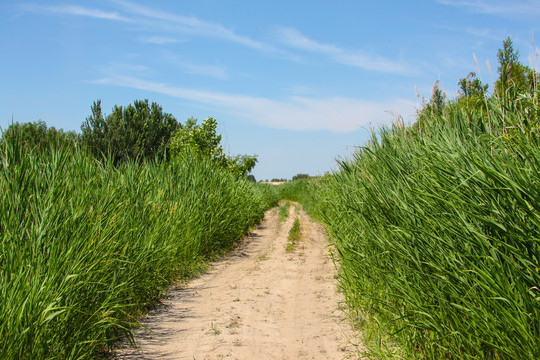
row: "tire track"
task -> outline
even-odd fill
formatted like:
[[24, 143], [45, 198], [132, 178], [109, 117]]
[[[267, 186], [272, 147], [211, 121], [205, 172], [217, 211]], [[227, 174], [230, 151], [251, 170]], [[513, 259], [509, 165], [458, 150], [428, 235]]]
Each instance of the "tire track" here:
[[[172, 288], [161, 306], [149, 313], [143, 324], [146, 328], [135, 333], [139, 348], [125, 346], [117, 351], [118, 358], [127, 359], [330, 359], [353, 358], [355, 348], [350, 342], [354, 334], [337, 305], [343, 300], [337, 291], [334, 266], [328, 255], [328, 241], [320, 224], [312, 222], [308, 215], [301, 210], [295, 213], [297, 204], [292, 204], [287, 222], [279, 223], [277, 207], [267, 211], [263, 222], [251, 234], [243, 240], [233, 253], [220, 262], [213, 264], [210, 271], [181, 288]], [[301, 220], [301, 237], [292, 250], [287, 253], [288, 232], [296, 216]]]

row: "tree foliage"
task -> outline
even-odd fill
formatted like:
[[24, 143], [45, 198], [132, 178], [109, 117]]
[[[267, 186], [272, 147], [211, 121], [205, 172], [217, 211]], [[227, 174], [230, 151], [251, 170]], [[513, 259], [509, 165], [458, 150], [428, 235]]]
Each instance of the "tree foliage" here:
[[514, 49], [513, 42], [509, 36], [503, 42], [503, 47], [498, 50], [497, 57], [499, 62], [498, 71], [499, 77], [495, 84], [495, 92], [500, 99], [512, 99], [516, 98], [518, 94], [530, 93], [538, 90], [539, 81], [538, 74], [531, 68], [520, 63], [519, 58], [519, 51]]
[[484, 84], [473, 72], [468, 73], [466, 77], [460, 79], [457, 84], [459, 88], [456, 100], [448, 100], [440, 85], [439, 81], [435, 82], [429, 102], [423, 101], [423, 108], [418, 112], [417, 121], [412, 130], [420, 130], [424, 121], [431, 122], [438, 118], [451, 108], [457, 107], [464, 111], [478, 111], [486, 113], [488, 101], [496, 101], [504, 111], [512, 104], [517, 105], [513, 100], [520, 99], [519, 105], [526, 107], [525, 111], [533, 118], [538, 115], [540, 99], [539, 95], [540, 81], [540, 75], [533, 69], [520, 63], [519, 56], [519, 51], [515, 50], [511, 38], [507, 37], [503, 42], [501, 48], [496, 52], [499, 64], [497, 69], [499, 78], [495, 81], [493, 95], [488, 94], [488, 84]]
[[110, 156], [116, 164], [129, 160], [155, 159], [162, 160], [167, 158], [167, 145], [169, 140], [180, 126], [176, 119], [170, 114], [164, 113], [161, 106], [154, 102], [150, 105], [148, 100], [137, 100], [127, 106], [115, 106], [111, 114], [107, 116], [102, 115], [101, 101], [97, 100], [92, 107], [92, 115], [86, 118], [81, 127], [82, 133], [81, 140], [96, 157]]
[[304, 179], [308, 179], [309, 177], [309, 175], [308, 174], [298, 173], [298, 174], [292, 177], [292, 181]]
[[171, 139], [169, 144], [169, 148], [173, 157], [196, 156], [209, 159], [217, 166], [228, 170], [238, 176], [246, 176], [255, 166], [257, 162], [257, 155], [243, 155], [229, 156], [224, 153], [221, 143], [222, 136], [216, 132], [218, 122], [214, 118], [210, 117], [203, 121], [199, 126], [196, 118], [189, 118], [184, 125], [175, 134]]
[[217, 121], [210, 117], [203, 121], [201, 125], [197, 125], [197, 119], [193, 118], [189, 118], [181, 128], [174, 135], [169, 144], [169, 148], [173, 156], [181, 157], [189, 154], [207, 158], [220, 167], [227, 167], [227, 158], [223, 151], [221, 144], [222, 136], [216, 132], [217, 125]]
[[485, 101], [487, 97], [488, 84], [484, 84], [481, 80], [477, 78], [475, 72], [470, 72], [465, 78], [461, 78], [458, 83], [459, 88], [458, 92], [457, 101], [458, 104], [467, 108], [479, 108], [485, 106]]
[[430, 100], [430, 105], [432, 114], [441, 115], [445, 104], [446, 96], [446, 95], [441, 88], [439, 79], [437, 80], [434, 85], [432, 89], [432, 96]]
[[483, 84], [481, 80], [477, 78], [475, 72], [470, 72], [466, 77], [459, 80], [458, 84], [459, 88], [458, 93], [461, 98], [483, 98], [488, 89], [489, 85]]
[[40, 120], [36, 122], [18, 123], [11, 124], [2, 134], [2, 138], [0, 143], [4, 143], [9, 137], [19, 137], [18, 141], [27, 152], [34, 149], [41, 153], [57, 149], [62, 146], [68, 145], [73, 146], [78, 140], [79, 136], [76, 132], [72, 131], [57, 130], [55, 127], [48, 127], [44, 121]]
[[512, 40], [508, 37], [503, 42], [503, 48], [498, 49], [497, 56], [499, 64], [498, 68], [499, 78], [496, 83], [495, 88], [500, 97], [503, 98], [509, 86], [519, 84], [523, 82], [523, 70], [521, 65], [519, 62], [519, 51], [514, 50]]
[[434, 84], [432, 90], [432, 94], [428, 104], [425, 104], [423, 108], [419, 111], [418, 118], [421, 119], [431, 118], [432, 117], [441, 115], [445, 107], [446, 103], [446, 95], [442, 89], [440, 85], [440, 81], [438, 79]]

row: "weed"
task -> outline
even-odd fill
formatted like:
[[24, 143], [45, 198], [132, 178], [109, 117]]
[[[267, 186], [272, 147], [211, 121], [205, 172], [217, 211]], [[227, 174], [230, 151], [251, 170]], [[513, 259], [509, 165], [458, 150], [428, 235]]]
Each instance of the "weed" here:
[[279, 207], [279, 221], [280, 223], [285, 222], [288, 217], [291, 204], [290, 202], [286, 202], [285, 204]]
[[214, 322], [211, 322], [211, 324], [210, 331], [214, 333], [214, 335], [218, 336], [219, 335], [221, 334], [221, 331]]
[[296, 242], [299, 240], [300, 236], [300, 222], [298, 218], [296, 218], [293, 224], [293, 225], [289, 231], [289, 241], [286, 246], [286, 251], [288, 252], [292, 251], [294, 247]]

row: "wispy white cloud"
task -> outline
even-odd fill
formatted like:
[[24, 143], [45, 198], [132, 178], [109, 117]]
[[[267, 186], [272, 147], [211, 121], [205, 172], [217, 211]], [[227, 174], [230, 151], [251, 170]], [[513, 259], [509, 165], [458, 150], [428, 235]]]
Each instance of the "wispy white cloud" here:
[[174, 38], [170, 37], [158, 36], [149, 36], [147, 37], [140, 37], [139, 40], [145, 43], [148, 43], [160, 45], [165, 45], [175, 43], [182, 42], [181, 40]]
[[153, 7], [149, 7], [125, 0], [110, 0], [115, 5], [118, 11], [111, 11], [74, 5], [66, 5], [56, 6], [31, 3], [27, 4], [22, 4], [18, 7], [23, 11], [32, 12], [51, 13], [76, 16], [83, 16], [106, 20], [119, 21], [146, 25], [140, 29], [152, 29], [152, 31], [161, 31], [167, 35], [142, 37], [139, 39], [145, 42], [164, 45], [177, 42], [178, 34], [192, 35], [224, 40], [244, 46], [279, 57], [291, 60], [298, 61], [297, 57], [271, 44], [254, 39], [248, 36], [239, 34], [233, 29], [218, 23], [203, 20], [194, 16], [186, 16], [160, 10]]
[[100, 66], [96, 66], [96, 70], [103, 74], [107, 76], [125, 75], [134, 76], [146, 76], [153, 75], [154, 71], [150, 68], [143, 65], [124, 62], [112, 61]]
[[495, 15], [526, 15], [528, 16], [540, 14], [540, 0], [511, 1], [491, 0], [490, 1], [480, 0], [471, 0], [467, 1], [457, 0], [435, 0], [440, 4], [464, 8], [472, 12]]
[[223, 64], [219, 63], [212, 64], [198, 63], [170, 51], [165, 50], [160, 53], [160, 58], [164, 61], [172, 65], [176, 69], [178, 69], [188, 74], [194, 74], [207, 76], [216, 78], [221, 79], [228, 79], [227, 70], [227, 66]]
[[279, 40], [285, 44], [294, 48], [308, 51], [317, 52], [328, 56], [340, 63], [369, 70], [387, 73], [391, 73], [407, 75], [416, 75], [419, 71], [412, 65], [375, 55], [369, 54], [363, 51], [346, 49], [332, 44], [325, 44], [309, 38], [296, 29], [287, 27], [281, 27], [276, 30]]
[[220, 79], [227, 79], [226, 66], [222, 65], [208, 65], [202, 64], [184, 63], [183, 65], [188, 73], [195, 74], [203, 75], [213, 77]]
[[479, 28], [473, 27], [465, 27], [462, 29], [460, 29], [470, 35], [472, 35], [476, 37], [483, 38], [491, 40], [498, 40], [503, 39], [506, 33], [504, 30], [498, 29]]
[[365, 100], [343, 97], [312, 98], [296, 96], [280, 100], [259, 97], [198, 90], [180, 87], [164, 83], [154, 82], [132, 77], [120, 76], [112, 76], [102, 78], [92, 83], [125, 87], [154, 92], [182, 99], [210, 105], [216, 109], [256, 123], [263, 126], [274, 128], [305, 131], [326, 130], [337, 132], [350, 132], [363, 127], [391, 122], [392, 118], [386, 111], [395, 111], [397, 106], [404, 115], [413, 115], [415, 103], [409, 101], [397, 99], [386, 102], [371, 102]]
[[129, 21], [128, 18], [123, 16], [117, 12], [111, 11], [106, 11], [98, 9], [90, 8], [74, 5], [68, 5], [52, 6], [36, 4], [21, 4], [20, 7], [22, 10], [30, 12], [44, 12], [89, 17], [107, 20], [122, 21]]
[[260, 50], [264, 49], [269, 46], [249, 37], [237, 34], [235, 31], [217, 23], [205, 21], [193, 16], [185, 16], [162, 11], [158, 10], [131, 2], [122, 0], [112, 1], [125, 11], [134, 15], [143, 17], [147, 19], [158, 20], [177, 27], [179, 31], [224, 39], [249, 47]]

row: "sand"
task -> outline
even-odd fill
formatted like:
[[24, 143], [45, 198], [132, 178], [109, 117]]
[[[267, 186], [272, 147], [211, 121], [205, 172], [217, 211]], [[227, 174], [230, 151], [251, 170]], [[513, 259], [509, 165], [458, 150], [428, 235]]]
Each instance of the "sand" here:
[[[329, 244], [323, 227], [309, 218], [299, 205], [293, 203], [286, 222], [279, 223], [277, 207], [266, 212], [264, 221], [247, 236], [232, 253], [212, 266], [208, 272], [181, 287], [172, 288], [162, 303], [141, 322], [146, 327], [136, 332], [137, 347], [125, 345], [115, 353], [120, 359], [330, 359], [357, 358], [354, 333], [339, 305], [343, 302], [342, 295], [338, 292], [335, 267], [329, 254]], [[290, 252], [286, 250], [289, 230], [296, 217], [301, 221], [301, 238]]]

